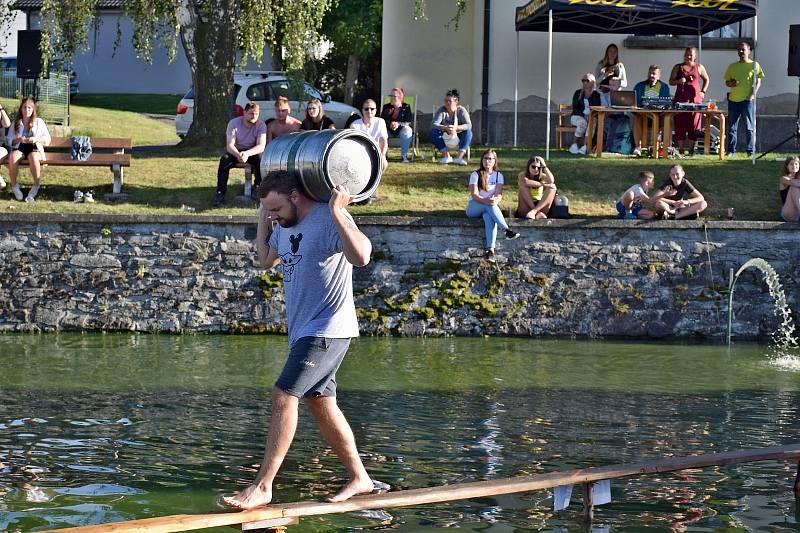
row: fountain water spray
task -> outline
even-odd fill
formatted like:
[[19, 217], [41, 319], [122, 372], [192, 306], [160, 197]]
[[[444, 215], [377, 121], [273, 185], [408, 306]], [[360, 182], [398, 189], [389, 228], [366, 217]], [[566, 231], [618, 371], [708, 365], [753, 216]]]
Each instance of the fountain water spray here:
[[734, 275], [731, 268], [731, 278], [729, 290], [728, 321], [728, 328], [727, 341], [729, 346], [731, 342], [734, 286], [740, 275], [747, 269], [752, 267], [761, 271], [764, 275], [769, 292], [775, 303], [775, 314], [780, 317], [782, 321], [778, 329], [772, 333], [771, 337], [776, 348], [778, 357], [784, 355], [785, 349], [798, 349], [798, 342], [794, 335], [795, 328], [789, 307], [786, 302], [786, 298], [777, 273], [774, 269], [766, 260], [759, 258], [752, 258], [744, 263]]

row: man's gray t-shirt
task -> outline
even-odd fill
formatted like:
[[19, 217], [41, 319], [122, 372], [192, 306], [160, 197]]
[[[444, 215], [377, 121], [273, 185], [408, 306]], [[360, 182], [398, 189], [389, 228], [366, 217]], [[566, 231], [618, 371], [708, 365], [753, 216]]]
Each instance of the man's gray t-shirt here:
[[258, 144], [259, 136], [267, 134], [267, 127], [264, 121], [258, 119], [255, 124], [246, 124], [246, 119], [242, 116], [230, 120], [227, 126], [226, 133], [226, 138], [230, 138], [231, 134], [235, 136], [234, 146], [241, 151], [248, 150]]
[[[307, 336], [337, 338], [357, 337], [359, 333], [352, 291], [352, 264], [347, 261], [342, 250], [341, 239], [327, 204], [319, 203], [295, 226], [286, 228], [277, 225], [268, 242], [270, 248], [277, 249], [283, 274], [283, 281], [288, 323], [289, 344], [293, 344], [299, 339]], [[345, 215], [352, 221], [352, 217], [345, 211]]]

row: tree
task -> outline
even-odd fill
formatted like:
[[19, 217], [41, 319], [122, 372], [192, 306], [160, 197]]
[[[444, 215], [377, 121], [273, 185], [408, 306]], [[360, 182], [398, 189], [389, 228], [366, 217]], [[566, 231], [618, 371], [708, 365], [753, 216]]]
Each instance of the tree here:
[[362, 62], [380, 48], [381, 42], [382, 11], [383, 0], [339, 0], [335, 9], [331, 9], [324, 17], [321, 32], [325, 39], [332, 43], [333, 50], [331, 55], [340, 57], [346, 55], [346, 68], [343, 99], [345, 103], [353, 105], [355, 89], [358, 80]]
[[[167, 49], [171, 61], [176, 56], [178, 35], [190, 66], [195, 96], [194, 120], [182, 144], [202, 147], [218, 146], [224, 138], [226, 125], [233, 105], [233, 75], [236, 65], [237, 53], [241, 53], [242, 63], [249, 58], [260, 58], [266, 44], [289, 71], [302, 70], [308, 51], [318, 43], [322, 18], [336, 0], [123, 0], [123, 12], [133, 23], [133, 45], [142, 58], [150, 63], [154, 45], [159, 42]], [[42, 51], [44, 57], [73, 57], [77, 50], [87, 48], [88, 33], [96, 11], [97, 0], [44, 0], [42, 10]]]

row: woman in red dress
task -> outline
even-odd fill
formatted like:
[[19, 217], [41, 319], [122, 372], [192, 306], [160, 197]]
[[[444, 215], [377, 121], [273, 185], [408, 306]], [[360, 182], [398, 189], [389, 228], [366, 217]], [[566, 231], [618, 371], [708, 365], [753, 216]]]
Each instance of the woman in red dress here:
[[[702, 103], [709, 85], [709, 78], [704, 66], [697, 62], [697, 49], [691, 46], [685, 50], [683, 63], [677, 64], [673, 67], [669, 81], [670, 85], [677, 86], [674, 98], [674, 103]], [[674, 139], [677, 143], [681, 154], [683, 154], [685, 141], [688, 137], [690, 144], [690, 155], [693, 155], [697, 133], [701, 128], [701, 118], [699, 113], [679, 113], [674, 115]]]

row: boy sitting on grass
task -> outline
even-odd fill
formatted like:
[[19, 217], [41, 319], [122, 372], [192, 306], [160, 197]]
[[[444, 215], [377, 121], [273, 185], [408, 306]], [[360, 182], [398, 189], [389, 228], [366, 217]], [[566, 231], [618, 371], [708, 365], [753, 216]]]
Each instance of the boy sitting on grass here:
[[632, 186], [626, 190], [617, 202], [616, 207], [618, 212], [617, 219], [653, 219], [656, 214], [651, 210], [643, 207], [643, 202], [649, 202], [650, 198], [646, 192], [654, 186], [654, 174], [650, 171], [642, 171], [639, 175], [639, 183]]

